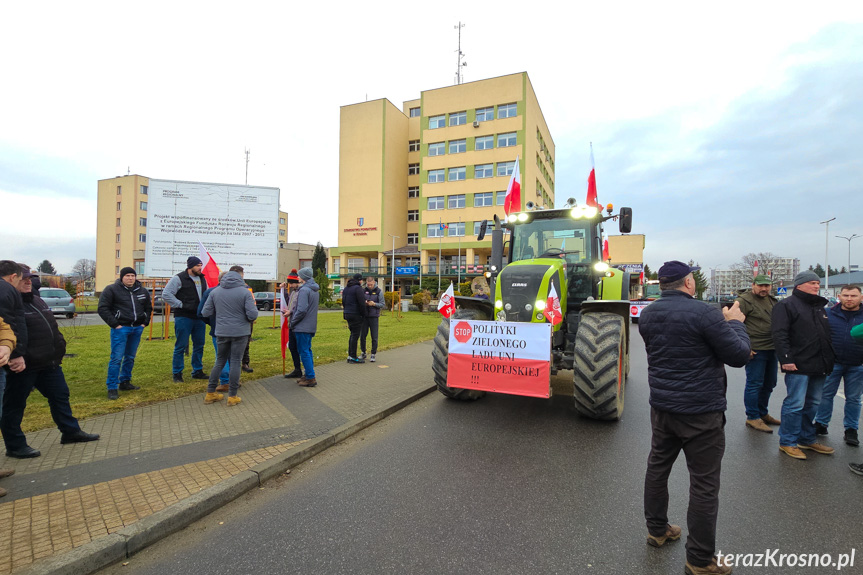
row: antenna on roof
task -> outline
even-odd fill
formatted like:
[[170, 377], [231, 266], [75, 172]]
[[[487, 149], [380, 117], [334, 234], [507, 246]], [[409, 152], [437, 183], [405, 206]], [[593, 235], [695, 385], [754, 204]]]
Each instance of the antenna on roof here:
[[245, 185], [248, 185], [248, 168], [250, 151], [247, 147], [245, 150], [245, 158], [246, 156], [245, 165]]
[[453, 26], [458, 30], [458, 46], [457, 55], [458, 53], [457, 63], [456, 84], [459, 85], [463, 82], [462, 71], [462, 67], [467, 65], [467, 63], [462, 61], [464, 54], [461, 50], [461, 29], [467, 25], [460, 22], [457, 26]]

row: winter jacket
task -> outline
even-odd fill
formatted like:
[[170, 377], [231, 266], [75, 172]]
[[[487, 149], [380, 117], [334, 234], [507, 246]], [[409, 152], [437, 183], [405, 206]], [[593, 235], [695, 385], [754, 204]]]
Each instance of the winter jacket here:
[[851, 335], [852, 327], [863, 325], [863, 305], [856, 311], [846, 311], [842, 309], [841, 304], [837, 304], [829, 309], [827, 313], [831, 331], [832, 343], [835, 354], [835, 361], [840, 364], [855, 366], [863, 365], [863, 346], [854, 340]]
[[125, 286], [120, 278], [113, 283], [107, 286], [101, 294], [97, 310], [103, 321], [112, 328], [119, 326], [145, 326], [149, 324], [152, 308], [150, 296], [146, 289], [142, 287], [139, 281], [135, 282], [131, 288]]
[[296, 309], [291, 313], [290, 318], [289, 329], [298, 333], [316, 333], [317, 321], [317, 315], [319, 303], [319, 285], [312, 279], [302, 284], [297, 292], [297, 302]]
[[834, 352], [832, 347], [830, 326], [824, 306], [828, 303], [825, 298], [804, 292], [795, 288], [790, 296], [778, 302], [774, 307], [772, 314], [772, 333], [778, 361], [780, 365], [795, 364], [797, 368], [796, 374], [817, 376], [829, 374], [832, 370], [834, 362]]
[[214, 287], [210, 288], [203, 292], [202, 296], [201, 301], [198, 308], [198, 319], [203, 321], [210, 326], [210, 336], [216, 337], [215, 336], [214, 330], [216, 322], [216, 318], [215, 313], [211, 316], [207, 317], [202, 315], [202, 312], [207, 300], [208, 300], [210, 293], [216, 288]]
[[771, 332], [771, 312], [778, 300], [771, 295], [761, 297], [754, 295], [750, 289], [737, 298], [741, 311], [746, 317], [744, 322], [753, 350], [774, 350], [774, 345]]
[[645, 342], [648, 359], [648, 378], [650, 389], [650, 405], [657, 410], [681, 414], [699, 414], [726, 410], [726, 380], [725, 363], [734, 367], [743, 367], [750, 359], [750, 342], [744, 324], [738, 321], [726, 321], [720, 309], [695, 299], [681, 290], [667, 290], [662, 292], [661, 297], [645, 308], [639, 320], [639, 331]]
[[11, 327], [6, 323], [2, 317], [0, 317], [0, 346], [4, 346], [9, 347], [10, 350], [14, 350], [16, 346], [16, 337]]
[[46, 303], [38, 296], [29, 292], [29, 294], [22, 294], [24, 305], [24, 316], [28, 332], [28, 344], [27, 351], [24, 355], [25, 371], [51, 369], [60, 365], [66, 351], [66, 341], [60, 332], [52, 311]]
[[212, 330], [217, 337], [238, 337], [251, 335], [251, 324], [258, 316], [258, 311], [253, 296], [246, 287], [241, 275], [236, 272], [227, 272], [222, 276], [219, 286], [211, 291], [201, 311], [200, 315], [214, 318], [218, 315], [218, 321]]
[[[163, 290], [163, 298], [166, 303], [171, 306], [176, 317], [185, 317], [198, 319], [197, 312], [200, 301], [197, 288], [194, 281], [190, 278], [187, 270], [178, 274], [171, 278]], [[198, 276], [201, 284], [201, 295], [208, 289], [208, 285], [204, 276]]]
[[366, 302], [368, 317], [380, 317], [381, 311], [385, 304], [384, 296], [382, 290], [376, 285], [370, 289], [366, 286], [363, 287], [364, 296], [366, 301], [374, 302], [375, 306], [369, 306]]
[[368, 315], [368, 308], [364, 292], [359, 280], [352, 278], [347, 281], [347, 283], [342, 295], [343, 316], [352, 315], [360, 315], [364, 317]]
[[28, 340], [28, 333], [24, 315], [24, 308], [21, 295], [12, 284], [4, 280], [0, 279], [0, 315], [12, 329], [17, 339], [17, 344], [9, 358], [19, 357], [25, 354]]

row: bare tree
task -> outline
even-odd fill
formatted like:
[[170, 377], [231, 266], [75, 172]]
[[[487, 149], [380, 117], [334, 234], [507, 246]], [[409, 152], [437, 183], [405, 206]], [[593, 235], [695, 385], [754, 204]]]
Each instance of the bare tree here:
[[95, 276], [95, 268], [96, 264], [95, 260], [83, 258], [78, 260], [72, 267], [73, 275], [80, 277], [84, 281], [91, 279]]

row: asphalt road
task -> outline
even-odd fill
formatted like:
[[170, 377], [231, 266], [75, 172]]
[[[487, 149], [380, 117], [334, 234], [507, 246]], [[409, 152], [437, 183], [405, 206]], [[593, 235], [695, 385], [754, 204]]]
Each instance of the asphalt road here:
[[[458, 403], [435, 393], [254, 492], [130, 559], [128, 566], [113, 565], [104, 574], [221, 573], [412, 573], [527, 573], [656, 574], [683, 573], [684, 540], [656, 549], [646, 546], [641, 492], [649, 447], [649, 414], [645, 356], [641, 339], [633, 329], [632, 372], [628, 383], [625, 416], [619, 423], [602, 423], [577, 418], [569, 397], [559, 395], [548, 401], [490, 394], [476, 403]], [[848, 471], [846, 462], [863, 460], [863, 451], [843, 445], [837, 427], [827, 442], [837, 448], [835, 456], [810, 455], [808, 461], [797, 461], [778, 453], [778, 437], [745, 429], [742, 407], [743, 371], [729, 368], [729, 403], [726, 453], [723, 469], [717, 545], [720, 551], [754, 555], [767, 552], [833, 554], [855, 552], [855, 565], [840, 572], [863, 573], [863, 539], [860, 525], [863, 479]], [[684, 526], [689, 479], [681, 456], [670, 479], [670, 520]], [[735, 573], [836, 573], [836, 567], [736, 567]], [[770, 406], [777, 416], [785, 390], [781, 382]], [[571, 372], [561, 372], [555, 387], [567, 387]], [[430, 366], [404, 377], [430, 378]]]

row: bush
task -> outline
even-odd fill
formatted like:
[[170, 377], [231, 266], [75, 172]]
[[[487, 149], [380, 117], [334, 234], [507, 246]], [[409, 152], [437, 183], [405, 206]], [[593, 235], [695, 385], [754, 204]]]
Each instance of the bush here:
[[412, 298], [412, 304], [416, 306], [421, 311], [425, 311], [429, 305], [431, 301], [431, 294], [428, 290], [424, 290], [414, 294]]
[[410, 292], [413, 296], [414, 295], [423, 291], [423, 289], [421, 285], [414, 285], [410, 287]]
[[71, 281], [67, 281], [65, 284], [64, 288], [67, 293], [73, 298], [75, 298], [77, 294], [76, 293], [76, 289], [74, 285], [73, 285]]
[[458, 289], [461, 295], [472, 296], [471, 281], [467, 281], [462, 283], [458, 284]]

